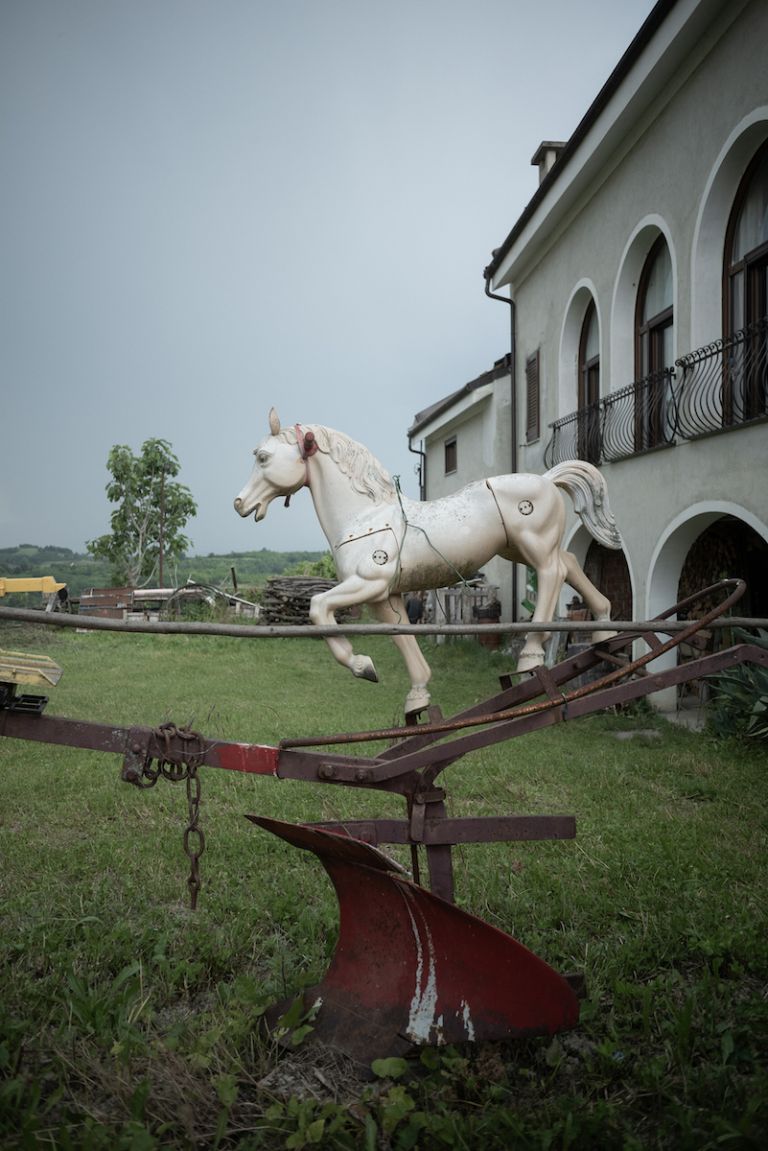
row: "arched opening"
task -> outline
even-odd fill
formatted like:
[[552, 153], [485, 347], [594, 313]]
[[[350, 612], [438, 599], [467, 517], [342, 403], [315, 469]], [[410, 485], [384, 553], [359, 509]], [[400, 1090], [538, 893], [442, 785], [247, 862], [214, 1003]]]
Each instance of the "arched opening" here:
[[768, 142], [767, 140], [753, 157], [739, 186], [726, 232], [724, 264], [724, 334], [726, 338], [741, 333], [729, 349], [726, 371], [723, 375], [722, 415], [725, 425], [745, 422], [765, 415], [768, 407]]
[[675, 256], [668, 228], [663, 218], [652, 214], [641, 221], [628, 240], [621, 258], [613, 294], [610, 333], [611, 344], [610, 348], [609, 385], [611, 391], [619, 390], [627, 386], [638, 378], [637, 326], [638, 290], [643, 272], [649, 265], [649, 254], [661, 238], [666, 243], [672, 264], [673, 297], [676, 292]]
[[[723, 579], [741, 578], [746, 581], [747, 589], [738, 607], [738, 615], [759, 618], [768, 618], [768, 585], [764, 576], [768, 568], [768, 543], [750, 526], [732, 515], [726, 515], [716, 520], [704, 529], [692, 543], [685, 558], [678, 583], [678, 601], [683, 599]], [[703, 604], [696, 609], [698, 614], [703, 614], [708, 605]]]
[[[611, 615], [613, 619], [632, 620], [634, 599], [633, 579], [625, 551], [606, 548], [596, 542], [582, 524], [576, 526], [564, 543], [564, 547], [576, 557], [590, 581], [611, 600]], [[559, 613], [564, 617], [577, 606], [575, 600], [580, 599], [567, 584], [560, 598]]]
[[579, 403], [579, 379], [580, 353], [585, 321], [589, 309], [594, 307], [599, 332], [599, 324], [600, 318], [592, 283], [586, 280], [576, 286], [566, 307], [560, 339], [558, 386], [558, 417], [574, 412]]
[[701, 347], [739, 328], [738, 320], [728, 320], [729, 290], [727, 282], [730, 263], [726, 241], [729, 224], [733, 219], [745, 176], [768, 139], [768, 105], [755, 110], [734, 129], [713, 166], [700, 206], [693, 243], [691, 290], [691, 348]]
[[601, 455], [600, 432], [600, 334], [595, 301], [591, 298], [583, 321], [579, 344], [578, 363], [578, 458], [596, 464], [600, 462]]
[[765, 318], [768, 313], [768, 140], [753, 157], [740, 184], [731, 213], [726, 233], [724, 271], [725, 290], [724, 295], [725, 313], [724, 334], [728, 336]]
[[[747, 511], [725, 501], [714, 501], [707, 504], [695, 505], [671, 524], [660, 540], [650, 565], [645, 618], [651, 618], [680, 600], [726, 577], [743, 577], [748, 583], [748, 598], [739, 602], [738, 615], [758, 614], [765, 619], [766, 604], [765, 571], [768, 564], [768, 527]], [[655, 694], [653, 703], [662, 710], [674, 710], [680, 706], [677, 689], [669, 688]], [[651, 665], [655, 671], [674, 666], [678, 657], [673, 649]], [[692, 609], [698, 617], [704, 613], [706, 606], [701, 603]], [[716, 628], [704, 638], [714, 645]], [[680, 658], [691, 658], [694, 652], [680, 652]], [[684, 702], [692, 695], [689, 691], [684, 694]]]
[[674, 297], [672, 263], [669, 249], [664, 236], [659, 235], [649, 251], [640, 276], [636, 304], [635, 333], [635, 377], [637, 382], [635, 400], [635, 451], [643, 451], [671, 441], [675, 432], [670, 417], [670, 371], [674, 365]]
[[630, 573], [623, 550], [609, 549], [593, 540], [589, 547], [584, 564], [584, 572], [591, 581], [611, 602], [611, 615], [613, 619], [624, 620], [631, 620], [633, 599]]
[[[738, 615], [765, 619], [768, 611], [768, 594], [764, 574], [768, 567], [768, 543], [752, 528], [735, 517], [728, 515], [718, 519], [705, 528], [693, 542], [684, 561], [678, 586], [678, 602], [724, 579], [743, 578], [748, 588], [737, 607]], [[734, 642], [732, 631], [710, 629], [699, 634], [700, 646], [692, 648], [682, 644], [678, 650], [678, 662], [683, 662], [720, 649]], [[678, 692], [678, 708], [697, 706], [708, 698], [708, 684], [695, 680], [681, 685]], [[722, 600], [721, 596], [713, 595], [710, 603], [704, 598], [698, 601], [689, 614], [689, 618], [700, 617]]]
[[599, 432], [600, 408], [600, 313], [591, 284], [584, 280], [575, 288], [567, 306], [560, 338], [558, 385], [558, 418], [552, 426], [553, 434], [545, 453], [546, 466], [569, 459], [579, 458], [597, 461], [600, 453]]

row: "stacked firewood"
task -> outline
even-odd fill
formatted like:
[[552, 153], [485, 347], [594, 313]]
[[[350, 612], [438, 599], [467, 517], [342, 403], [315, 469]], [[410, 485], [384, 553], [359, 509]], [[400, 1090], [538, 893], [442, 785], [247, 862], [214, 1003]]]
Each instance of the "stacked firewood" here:
[[[267, 581], [261, 597], [261, 611], [260, 622], [269, 625], [302, 625], [310, 623], [309, 608], [311, 597], [334, 586], [335, 581], [316, 577], [275, 577]], [[349, 611], [341, 611], [336, 614], [339, 621], [348, 620], [354, 614]]]

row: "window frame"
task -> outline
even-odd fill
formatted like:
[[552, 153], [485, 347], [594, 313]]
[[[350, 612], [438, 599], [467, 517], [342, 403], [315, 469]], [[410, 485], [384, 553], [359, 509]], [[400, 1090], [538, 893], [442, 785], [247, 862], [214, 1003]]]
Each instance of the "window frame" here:
[[[757, 291], [760, 270], [768, 267], [768, 240], [747, 252], [737, 261], [733, 261], [732, 254], [737, 226], [757, 171], [768, 158], [768, 138], [758, 148], [752, 157], [740, 181], [730, 212], [724, 240], [723, 269], [723, 333], [726, 338], [764, 317], [768, 312], [768, 301], [765, 290], [765, 282]], [[733, 284], [738, 276], [743, 276], [742, 314], [738, 323], [734, 323], [733, 308]], [[756, 314], [756, 304], [761, 314]]]
[[[591, 296], [582, 323], [578, 352], [577, 408], [578, 414], [578, 458], [597, 465], [601, 456], [600, 412], [600, 392], [601, 386], [600, 363], [600, 328], [595, 299]], [[597, 327], [597, 340], [598, 352], [587, 359], [587, 345], [593, 322]]]
[[661, 231], [651, 245], [645, 258], [639, 279], [635, 303], [635, 424], [634, 429], [635, 451], [640, 452], [656, 448], [670, 442], [665, 434], [665, 413], [667, 397], [667, 375], [673, 364], [666, 364], [664, 352], [665, 334], [669, 329], [674, 336], [674, 301], [651, 316], [645, 317], [647, 295], [652, 273], [662, 251], [666, 250], [671, 263], [671, 252], [665, 235]]
[[[731, 208], [725, 233], [723, 253], [722, 319], [724, 339], [728, 339], [737, 333], [752, 327], [768, 316], [768, 239], [746, 252], [737, 260], [732, 259], [737, 227], [757, 173], [768, 157], [768, 138], [754, 152], [739, 183]], [[745, 422], [764, 415], [768, 401], [764, 366], [767, 353], [765, 331], [747, 334], [738, 352], [723, 363], [722, 418], [724, 426]], [[734, 316], [734, 293], [737, 280], [741, 283], [740, 316]]]

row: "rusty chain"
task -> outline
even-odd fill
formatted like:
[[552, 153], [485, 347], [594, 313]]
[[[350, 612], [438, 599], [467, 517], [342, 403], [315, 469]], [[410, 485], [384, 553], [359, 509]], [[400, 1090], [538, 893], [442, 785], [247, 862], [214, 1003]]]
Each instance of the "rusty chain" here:
[[[190, 894], [190, 905], [192, 910], [196, 910], [198, 893], [201, 885], [199, 860], [205, 848], [205, 835], [199, 824], [199, 813], [201, 794], [201, 784], [198, 769], [203, 760], [205, 751], [205, 741], [199, 733], [187, 728], [179, 728], [172, 721], [159, 726], [154, 732], [155, 740], [164, 752], [156, 758], [149, 752], [145, 755], [140, 776], [132, 780], [137, 787], [145, 789], [153, 787], [161, 776], [173, 783], [186, 782], [188, 822], [183, 834], [183, 848], [190, 864], [190, 872], [187, 882]], [[185, 748], [180, 756], [172, 747], [174, 739], [180, 740]]]

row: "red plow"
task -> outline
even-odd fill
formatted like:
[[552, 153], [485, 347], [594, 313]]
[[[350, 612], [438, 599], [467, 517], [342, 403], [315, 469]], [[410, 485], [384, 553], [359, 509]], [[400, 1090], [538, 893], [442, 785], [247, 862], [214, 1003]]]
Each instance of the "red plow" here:
[[[638, 699], [663, 689], [712, 675], [745, 662], [768, 665], [768, 652], [754, 644], [739, 644], [656, 671], [652, 664], [682, 643], [697, 648], [701, 631], [729, 612], [745, 590], [742, 581], [728, 580], [693, 596], [634, 631], [624, 631], [549, 668], [540, 667], [517, 683], [503, 675], [497, 695], [446, 719], [435, 706], [399, 727], [282, 740], [277, 746], [215, 741], [175, 726], [127, 728], [44, 715], [45, 697], [16, 695], [16, 683], [0, 684], [0, 736], [116, 753], [122, 757], [122, 780], [140, 787], [152, 787], [160, 776], [186, 783], [189, 817], [183, 844], [191, 863], [189, 884], [194, 907], [200, 885], [199, 861], [205, 842], [198, 821], [201, 768], [210, 767], [353, 788], [372, 788], [400, 795], [406, 803], [404, 817], [293, 825], [251, 814], [253, 824], [318, 857], [333, 882], [340, 908], [338, 941], [330, 967], [319, 984], [303, 993], [304, 1013], [312, 1019], [313, 1036], [364, 1063], [381, 1055], [403, 1054], [414, 1046], [486, 1041], [557, 1032], [578, 1023], [581, 975], [561, 975], [513, 938], [455, 906], [452, 848], [458, 844], [575, 838], [576, 826], [573, 815], [508, 815], [480, 818], [451, 818], [439, 778], [444, 769], [472, 751]], [[379, 849], [391, 843], [410, 847], [411, 876]], [[379, 754], [351, 754], [352, 744], [384, 744]], [[276, 1005], [266, 1018], [274, 1024], [283, 1014], [286, 1005]], [[678, 618], [696, 610], [700, 618], [682, 625]], [[644, 653], [632, 659], [633, 648], [643, 645]], [[421, 882], [425, 860], [429, 889]], [[722, 596], [716, 607], [702, 608]]]

